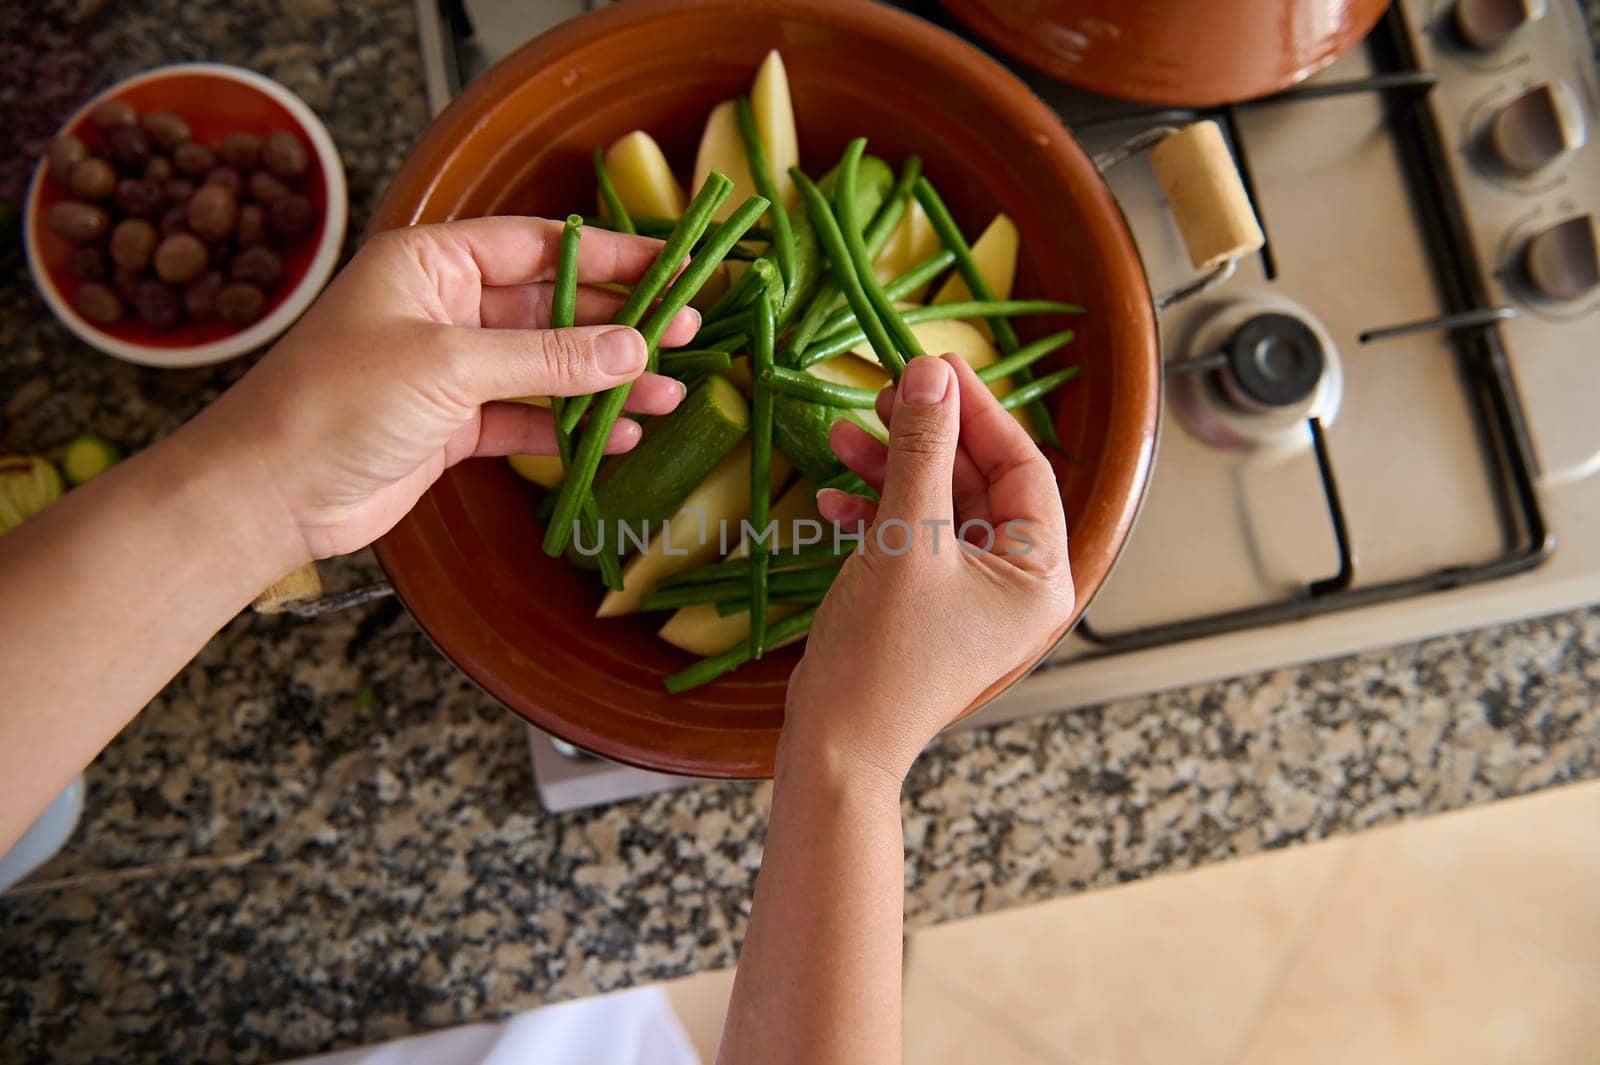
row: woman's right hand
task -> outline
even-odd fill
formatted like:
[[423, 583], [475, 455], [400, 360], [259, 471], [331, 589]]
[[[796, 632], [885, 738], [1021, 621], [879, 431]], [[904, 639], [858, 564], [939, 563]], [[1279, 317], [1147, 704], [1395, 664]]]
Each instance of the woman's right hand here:
[[862, 768], [901, 780], [924, 745], [1001, 678], [1038, 657], [1058, 640], [1072, 615], [1074, 600], [1063, 511], [1051, 466], [1026, 433], [959, 356], [914, 358], [895, 387], [879, 396], [878, 409], [891, 435], [887, 447], [847, 419], [836, 422], [831, 442], [840, 459], [882, 494], [880, 504], [830, 488], [818, 494], [823, 516], [864, 536], [863, 548], [850, 557], [817, 614], [803, 657], [790, 682], [782, 750], [787, 757], [821, 758], [840, 769]]

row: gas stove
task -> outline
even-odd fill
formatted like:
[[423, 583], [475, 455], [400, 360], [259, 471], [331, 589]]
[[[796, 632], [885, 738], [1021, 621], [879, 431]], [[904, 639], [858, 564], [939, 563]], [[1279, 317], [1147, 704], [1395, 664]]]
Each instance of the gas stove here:
[[[1149, 131], [1212, 118], [1223, 127], [1267, 241], [1223, 283], [1164, 307], [1160, 323], [1166, 376], [1163, 421], [1150, 492], [1120, 561], [1076, 630], [1032, 675], [961, 725], [966, 729], [1600, 602], [1600, 147], [1587, 142], [1600, 102], [1585, 23], [1571, 0], [1400, 0], [1360, 47], [1303, 85], [1260, 101], [1201, 111], [1153, 108], [1091, 94], [1015, 67], [1093, 154], [1111, 156]], [[526, 5], [507, 0], [461, 0], [442, 15], [434, 0], [418, 0], [431, 100], [438, 109], [471, 77], [533, 35], [597, 1]], [[1137, 156], [1105, 172], [1140, 246], [1153, 291], [1179, 293], [1195, 280], [1182, 240], [1147, 162]], [[554, 810], [626, 798], [685, 782], [593, 759], [530, 731], [536, 777], [543, 802]], [[902, 4], [962, 33], [931, 3]]]

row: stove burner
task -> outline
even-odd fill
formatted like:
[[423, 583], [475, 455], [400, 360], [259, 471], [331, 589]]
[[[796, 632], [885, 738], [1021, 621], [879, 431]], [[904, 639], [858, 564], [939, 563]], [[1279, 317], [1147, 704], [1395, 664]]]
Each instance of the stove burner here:
[[1247, 409], [1275, 409], [1298, 405], [1312, 395], [1322, 378], [1326, 365], [1326, 353], [1321, 339], [1301, 319], [1282, 313], [1265, 313], [1250, 319], [1235, 331], [1225, 347], [1226, 360], [1220, 373], [1224, 387], [1232, 399]]
[[1270, 460], [1311, 451], [1313, 440], [1307, 423], [1314, 417], [1331, 426], [1344, 393], [1342, 369], [1332, 336], [1307, 309], [1285, 298], [1262, 293], [1215, 305], [1185, 343], [1186, 354], [1167, 366], [1172, 407], [1185, 428], [1201, 442], [1247, 461]]

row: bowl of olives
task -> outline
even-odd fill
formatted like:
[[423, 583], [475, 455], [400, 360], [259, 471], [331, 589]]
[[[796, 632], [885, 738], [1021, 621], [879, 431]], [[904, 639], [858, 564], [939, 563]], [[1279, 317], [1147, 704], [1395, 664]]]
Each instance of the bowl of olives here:
[[253, 71], [221, 64], [191, 63], [156, 68], [117, 84], [83, 106], [50, 143], [30, 184], [23, 236], [32, 274], [51, 311], [80, 338], [106, 353], [143, 365], [171, 367], [210, 365], [271, 342], [304, 311], [332, 274], [340, 253], [347, 216], [345, 176], [333, 140], [309, 107], [283, 86]]

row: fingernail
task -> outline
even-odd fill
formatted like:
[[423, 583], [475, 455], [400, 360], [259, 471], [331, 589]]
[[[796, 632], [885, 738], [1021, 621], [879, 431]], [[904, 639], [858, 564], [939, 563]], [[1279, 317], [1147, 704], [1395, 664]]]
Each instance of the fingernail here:
[[939, 404], [944, 398], [948, 390], [951, 375], [949, 369], [940, 359], [924, 356], [913, 359], [902, 373], [899, 389], [899, 399], [913, 406], [931, 406]]
[[598, 364], [603, 371], [613, 374], [627, 374], [642, 368], [646, 361], [646, 348], [642, 337], [635, 330], [628, 328], [619, 328], [600, 333], [595, 340], [595, 351]]

